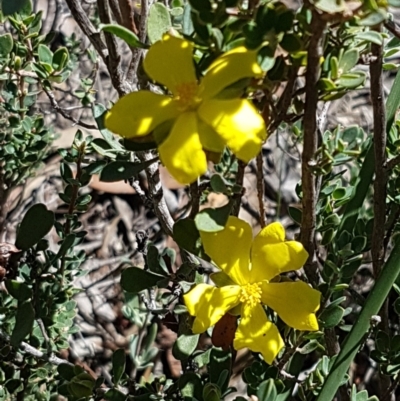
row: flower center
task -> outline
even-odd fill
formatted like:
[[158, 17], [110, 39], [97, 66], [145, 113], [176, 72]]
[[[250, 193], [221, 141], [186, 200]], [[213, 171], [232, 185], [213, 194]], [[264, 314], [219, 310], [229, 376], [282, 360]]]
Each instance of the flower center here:
[[253, 283], [255, 284], [247, 284], [241, 287], [240, 301], [246, 303], [250, 304], [251, 307], [254, 307], [256, 305], [261, 302], [261, 296], [262, 292], [260, 287], [258, 283]]
[[177, 86], [177, 99], [179, 103], [183, 110], [195, 109], [200, 102], [200, 98], [197, 96], [198, 92], [198, 86], [197, 82], [185, 82], [187, 83], [182, 83]]

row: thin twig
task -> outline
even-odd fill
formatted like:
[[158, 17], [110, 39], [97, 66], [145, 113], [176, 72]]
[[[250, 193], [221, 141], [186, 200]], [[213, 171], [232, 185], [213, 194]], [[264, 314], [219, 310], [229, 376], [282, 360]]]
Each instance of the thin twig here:
[[190, 185], [190, 194], [191, 202], [190, 200], [191, 210], [189, 216], [189, 218], [194, 219], [199, 210], [200, 192], [198, 183], [197, 179], [195, 182]]
[[[134, 15], [132, 5], [130, 0], [118, 0], [120, 10], [121, 10], [122, 21], [122, 25], [136, 34], [140, 33], [139, 32], [137, 27], [136, 27], [133, 15]], [[116, 0], [111, 0], [114, 1]]]
[[400, 164], [400, 154], [387, 161], [386, 166], [386, 172], [388, 173], [392, 170], [398, 165]]
[[322, 38], [326, 23], [315, 10], [311, 22], [311, 29], [312, 35], [309, 43], [308, 50], [306, 78], [306, 92], [304, 118], [304, 145], [302, 157], [302, 189], [303, 193], [302, 204], [303, 211], [301, 229], [301, 241], [308, 253], [309, 257], [304, 267], [308, 280], [315, 286], [318, 282], [317, 266], [313, 263], [315, 254], [315, 246], [314, 239], [316, 223], [316, 204], [318, 196], [316, 192], [316, 178], [310, 167], [314, 159], [318, 144], [317, 121], [317, 115], [318, 93], [317, 83], [320, 75], [320, 60], [322, 56]]
[[[44, 360], [54, 365], [69, 364], [67, 365], [74, 366], [73, 364], [66, 360], [57, 357], [53, 355], [48, 355], [34, 347], [25, 342], [21, 342], [19, 346], [20, 349], [33, 356], [34, 357]], [[0, 338], [4, 341], [10, 344], [11, 340], [11, 339], [9, 335], [0, 330]]]
[[264, 228], [266, 224], [265, 216], [264, 197], [264, 188], [263, 165], [263, 157], [262, 150], [257, 156], [256, 160], [257, 166], [256, 176], [257, 178], [257, 195], [258, 199], [259, 207], [260, 222], [261, 228]]
[[52, 91], [44, 87], [42, 87], [48, 98], [53, 109], [65, 118], [73, 122], [74, 124], [79, 125], [87, 129], [97, 130], [98, 128], [97, 126], [83, 122], [75, 118], [64, 109], [60, 107]]
[[[232, 215], [234, 216], [238, 216], [239, 214], [241, 205], [242, 197], [244, 193], [244, 188], [242, 188], [242, 190], [239, 194], [235, 194], [233, 198], [234, 201], [232, 209]], [[241, 187], [243, 187], [245, 169], [246, 167], [246, 163], [242, 162], [243, 161], [238, 160], [238, 171], [236, 177], [236, 184], [240, 186]]]

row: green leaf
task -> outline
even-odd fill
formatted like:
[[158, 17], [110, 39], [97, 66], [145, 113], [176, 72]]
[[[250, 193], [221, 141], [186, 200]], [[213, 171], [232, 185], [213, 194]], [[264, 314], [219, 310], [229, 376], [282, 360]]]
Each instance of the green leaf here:
[[322, 312], [320, 316], [321, 321], [325, 322], [324, 323], [324, 327], [327, 328], [331, 328], [337, 326], [340, 322], [343, 317], [344, 313], [344, 309], [337, 305], [335, 307], [329, 308], [329, 307]]
[[137, 35], [128, 29], [120, 25], [110, 24], [104, 24], [100, 25], [100, 30], [106, 32], [111, 33], [115, 35], [126, 42], [130, 47], [139, 48], [148, 48], [149, 46], [145, 44], [140, 41]]
[[374, 26], [384, 21], [388, 16], [387, 17], [387, 12], [384, 8], [380, 8], [376, 11], [374, 11], [370, 13], [365, 17], [359, 20], [357, 24], [364, 26]]
[[122, 288], [126, 291], [134, 294], [146, 289], [156, 286], [158, 282], [164, 278], [163, 276], [157, 275], [149, 272], [137, 267], [130, 267], [123, 271], [121, 277], [121, 284]]
[[378, 314], [392, 287], [399, 275], [400, 267], [400, 241], [397, 240], [388, 260], [385, 264], [380, 275], [376, 281], [358, 317], [349, 334], [343, 342], [341, 350], [335, 360], [328, 376], [323, 384], [322, 389], [316, 401], [331, 401], [334, 397], [349, 367], [360, 347], [365, 342], [365, 335], [370, 329], [372, 316]]
[[127, 396], [118, 390], [114, 388], [113, 388], [109, 390], [104, 394], [104, 400], [111, 401], [125, 401], [127, 400]]
[[139, 163], [135, 163], [127, 161], [118, 161], [112, 162], [106, 165], [103, 169], [100, 175], [100, 181], [107, 182], [114, 182], [118, 181], [127, 180], [133, 177], [152, 164], [157, 161], [157, 159], [154, 159]]
[[277, 391], [273, 379], [269, 379], [267, 380], [262, 382], [259, 386], [256, 394], [259, 401], [275, 401], [275, 400], [277, 396]]
[[48, 210], [44, 204], [36, 204], [29, 209], [25, 215], [19, 227], [15, 244], [18, 249], [26, 250], [32, 247], [42, 239], [51, 229], [54, 223], [54, 213]]
[[5, 283], [7, 290], [12, 297], [16, 299], [20, 302], [26, 301], [32, 297], [32, 291], [27, 284], [19, 281], [13, 280], [6, 280]]
[[40, 44], [38, 48], [38, 56], [41, 63], [45, 63], [46, 64], [51, 65], [53, 61], [53, 54], [51, 50], [50, 50], [48, 46], [41, 44]]
[[318, 0], [315, 4], [316, 7], [320, 10], [331, 14], [340, 13], [344, 11], [346, 7], [345, 1], [343, 0]]
[[69, 59], [69, 53], [67, 48], [65, 47], [59, 47], [55, 52], [52, 59], [52, 66], [56, 71], [60, 71], [64, 68], [67, 63]]
[[[225, 351], [221, 349], [212, 348], [210, 355], [209, 370], [210, 382], [216, 384], [220, 387], [222, 394], [226, 391], [228, 387], [232, 363], [232, 357], [230, 351]], [[227, 374], [222, 375], [225, 370]]]
[[343, 55], [340, 59], [339, 62], [339, 70], [341, 70], [341, 74], [345, 73], [352, 69], [357, 63], [359, 59], [359, 51], [356, 49], [348, 49]]
[[18, 347], [21, 341], [25, 339], [25, 337], [31, 333], [32, 331], [35, 317], [35, 313], [32, 305], [30, 301], [27, 301], [22, 303], [18, 303], [18, 306], [15, 325], [13, 331], [11, 335], [11, 343], [14, 347]]
[[125, 350], [123, 349], [118, 349], [113, 353], [112, 360], [112, 365], [113, 383], [116, 387], [118, 385], [121, 378], [125, 370], [126, 359]]
[[290, 53], [293, 53], [298, 51], [302, 49], [302, 43], [298, 36], [292, 33], [286, 33], [280, 43], [280, 46], [285, 50]]
[[30, 9], [28, 8], [32, 9], [31, 2], [30, 0], [2, 0], [1, 3], [1, 7], [3, 15], [7, 16], [20, 11], [24, 9], [25, 8]]
[[182, 375], [179, 379], [178, 384], [183, 399], [188, 401], [196, 399], [197, 400], [202, 400], [203, 385], [199, 376], [199, 375], [193, 372], [187, 372]]
[[213, 191], [217, 193], [226, 193], [227, 191], [227, 187], [225, 182], [223, 178], [220, 174], [215, 174], [211, 177], [210, 182], [210, 184]]
[[228, 204], [222, 207], [218, 208], [207, 208], [203, 210], [196, 215], [195, 220], [196, 227], [199, 231], [210, 232], [217, 232], [223, 230], [225, 226], [229, 216], [231, 210], [232, 204], [230, 201]]
[[187, 218], [176, 221], [173, 227], [173, 237], [175, 241], [179, 246], [193, 254], [198, 255], [200, 235], [196, 227], [194, 220]]
[[289, 206], [288, 210], [289, 214], [293, 221], [299, 225], [301, 224], [302, 218], [302, 210], [294, 207]]
[[13, 46], [13, 39], [11, 34], [9, 33], [5, 33], [7, 34], [0, 35], [0, 57], [5, 57], [9, 55], [12, 50]]
[[355, 71], [351, 73], [342, 74], [338, 80], [337, 79], [336, 84], [346, 88], [355, 88], [363, 84], [366, 78], [366, 74], [364, 72], [360, 71]]
[[210, 383], [208, 383], [204, 386], [203, 391], [203, 400], [206, 401], [220, 401], [221, 399], [221, 392], [219, 388], [219, 387], [214, 384]]
[[383, 44], [383, 40], [382, 36], [379, 32], [373, 31], [367, 31], [359, 33], [355, 36], [355, 39], [362, 40], [379, 45], [381, 45]]
[[150, 8], [149, 12], [147, 30], [148, 36], [151, 43], [155, 43], [157, 41], [162, 39], [163, 34], [167, 32], [171, 29], [172, 25], [171, 18], [168, 10], [164, 4], [158, 2], [153, 4]]
[[200, 335], [198, 334], [181, 334], [178, 338], [174, 344], [172, 351], [173, 356], [178, 360], [184, 360], [188, 359], [190, 355], [194, 352], [197, 347]]
[[191, 8], [190, 4], [186, 4], [184, 8], [182, 19], [182, 33], [185, 35], [189, 36], [193, 34], [194, 30], [193, 21], [192, 23], [191, 14]]
[[76, 374], [74, 371], [74, 366], [68, 365], [70, 364], [64, 363], [66, 364], [60, 364], [57, 368], [58, 373], [59, 373], [62, 378], [68, 381], [72, 380], [72, 379]]

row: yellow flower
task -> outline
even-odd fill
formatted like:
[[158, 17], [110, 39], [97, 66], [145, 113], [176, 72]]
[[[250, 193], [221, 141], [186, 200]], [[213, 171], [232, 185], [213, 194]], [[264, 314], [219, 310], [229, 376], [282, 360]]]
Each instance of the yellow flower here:
[[242, 79], [262, 76], [262, 71], [256, 60], [256, 52], [247, 50], [243, 47], [237, 48], [220, 56], [209, 68], [204, 77], [198, 81], [193, 60], [193, 45], [189, 41], [165, 34], [162, 40], [152, 45], [144, 60], [144, 68], [149, 77], [168, 88], [172, 96], [157, 94], [145, 90], [129, 94], [121, 98], [106, 115], [105, 124], [108, 129], [126, 138], [142, 138], [152, 133], [157, 143], [161, 160], [175, 179], [184, 184], [192, 182], [207, 171], [207, 160], [205, 150], [221, 154], [226, 144], [239, 159], [247, 162], [257, 155], [266, 136], [264, 121], [255, 108], [248, 100], [237, 98], [224, 99], [217, 97], [224, 89]]
[[314, 331], [319, 329], [315, 312], [320, 308], [320, 292], [312, 288], [302, 281], [271, 282], [272, 279], [282, 273], [301, 268], [308, 256], [301, 243], [294, 241], [285, 241], [285, 232], [281, 223], [272, 223], [261, 230], [253, 240], [251, 227], [241, 219], [230, 216], [224, 230], [214, 233], [200, 232], [205, 251], [222, 271], [214, 274], [225, 277], [223, 285], [219, 288], [205, 284], [197, 285], [183, 297], [190, 315], [195, 316], [192, 333], [201, 333], [217, 323], [225, 313], [240, 304], [241, 317], [233, 344], [236, 350], [246, 348], [262, 354], [266, 362], [272, 363], [284, 344], [277, 328], [267, 317], [262, 304], [274, 310], [287, 325], [298, 330]]

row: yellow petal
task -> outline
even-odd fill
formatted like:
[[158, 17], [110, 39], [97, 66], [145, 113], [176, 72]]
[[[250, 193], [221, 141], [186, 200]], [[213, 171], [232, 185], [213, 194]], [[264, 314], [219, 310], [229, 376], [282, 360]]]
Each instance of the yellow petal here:
[[269, 280], [283, 272], [297, 270], [303, 266], [309, 255], [301, 243], [296, 241], [285, 241], [285, 232], [284, 228], [280, 223], [276, 222], [268, 225], [255, 237], [252, 248], [251, 255], [252, 266], [251, 277], [251, 282], [256, 282], [264, 280]]
[[163, 39], [157, 42], [151, 46], [144, 60], [144, 68], [149, 77], [161, 84], [166, 86], [174, 95], [178, 94], [178, 88], [181, 83], [195, 83], [197, 82], [193, 59], [193, 44], [186, 40], [168, 35], [164, 35]]
[[125, 138], [131, 138], [148, 135], [152, 131], [159, 125], [166, 121], [176, 118], [179, 114], [177, 102], [173, 102], [171, 98], [163, 95], [158, 95], [148, 91], [141, 91], [129, 94], [119, 99], [111, 109], [105, 116], [105, 126], [111, 131]]
[[214, 129], [200, 119], [198, 119], [200, 140], [204, 149], [219, 154], [223, 152], [225, 147], [225, 143], [215, 131]]
[[243, 348], [247, 348], [254, 352], [260, 352], [267, 363], [271, 364], [285, 344], [284, 343], [276, 326], [270, 321], [268, 319], [261, 305], [259, 304], [252, 308], [249, 305], [243, 304], [242, 315], [236, 334], [234, 341], [234, 348], [238, 350]]
[[198, 284], [193, 289], [183, 296], [186, 305], [190, 315], [195, 316], [195, 319], [192, 330], [194, 334], [202, 333], [219, 321], [224, 314], [239, 303], [240, 287], [238, 286], [226, 286], [221, 288], [217, 288], [206, 284]]
[[211, 126], [220, 136], [238, 158], [245, 162], [249, 161], [259, 153], [263, 141], [266, 137], [266, 128], [263, 120], [253, 105], [247, 100], [240, 99], [222, 100], [213, 99], [202, 102], [198, 110], [198, 114], [202, 120]]
[[171, 175], [179, 182], [183, 184], [188, 184], [193, 182], [200, 176], [206, 172], [207, 168], [207, 160], [200, 141], [198, 131], [196, 114], [193, 112], [182, 113], [176, 121], [169, 135], [158, 148], [160, 154], [160, 158], [162, 162], [167, 168]]
[[218, 232], [213, 233], [200, 231], [200, 234], [205, 251], [211, 258], [218, 267], [222, 270], [237, 284], [246, 284], [249, 279], [249, 258], [252, 239], [252, 231], [250, 225], [244, 221], [234, 216], [230, 216], [223, 230]]
[[265, 281], [261, 283], [262, 293], [261, 299], [263, 303], [274, 310], [285, 323], [289, 326], [299, 330], [315, 331], [319, 328], [317, 319], [315, 313], [320, 307], [320, 303], [321, 293], [308, 285], [303, 281], [292, 282], [270, 283]]
[[248, 50], [244, 47], [239, 47], [222, 55], [212, 63], [205, 76], [202, 80], [200, 86], [200, 96], [204, 99], [209, 99], [214, 97], [225, 88], [245, 78], [260, 77], [264, 74], [257, 61], [257, 52]]

